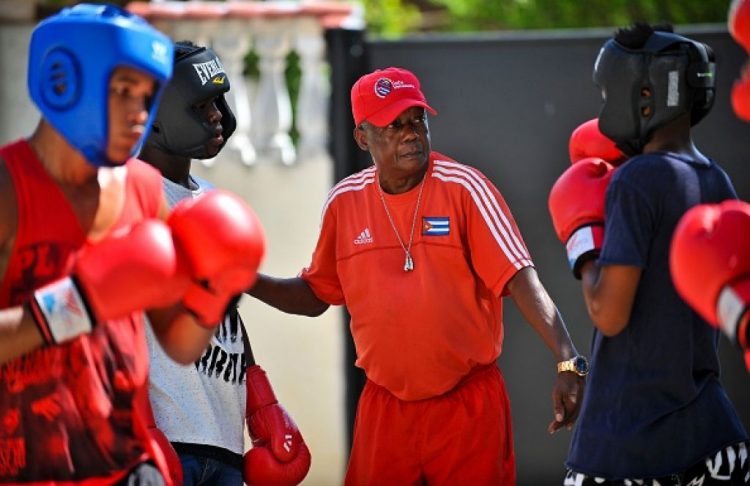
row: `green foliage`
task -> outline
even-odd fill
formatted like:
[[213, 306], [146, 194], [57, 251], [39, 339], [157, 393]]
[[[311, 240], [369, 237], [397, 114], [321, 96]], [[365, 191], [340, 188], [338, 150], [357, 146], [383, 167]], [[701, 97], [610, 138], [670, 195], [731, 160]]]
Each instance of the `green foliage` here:
[[406, 0], [362, 0], [365, 10], [365, 18], [367, 25], [368, 31], [372, 32], [385, 37], [396, 37], [403, 33], [413, 31], [419, 27], [421, 20], [421, 15], [417, 7]]
[[293, 113], [292, 127], [290, 131], [290, 136], [295, 146], [299, 140], [300, 135], [297, 126], [297, 110], [301, 79], [302, 72], [300, 62], [300, 57], [296, 52], [292, 51], [287, 58], [287, 66], [285, 72], [285, 77], [290, 96]]
[[[730, 0], [501, 0], [389, 0], [380, 2], [376, 0], [364, 0], [369, 32], [379, 35], [390, 36], [427, 30], [462, 32], [502, 30], [613, 27], [628, 25], [636, 21], [643, 21], [652, 23], [667, 22], [674, 24], [721, 23], [726, 21]], [[423, 12], [429, 11], [431, 19], [427, 28], [424, 16], [414, 7], [421, 4]]]

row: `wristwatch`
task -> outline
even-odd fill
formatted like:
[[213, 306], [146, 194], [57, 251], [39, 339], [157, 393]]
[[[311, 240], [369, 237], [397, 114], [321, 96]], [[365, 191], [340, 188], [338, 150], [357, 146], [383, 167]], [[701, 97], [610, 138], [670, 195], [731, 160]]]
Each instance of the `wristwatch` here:
[[589, 371], [589, 364], [587, 359], [583, 355], [579, 355], [567, 360], [557, 363], [557, 369], [558, 373], [569, 371], [573, 372], [582, 377], [587, 375]]

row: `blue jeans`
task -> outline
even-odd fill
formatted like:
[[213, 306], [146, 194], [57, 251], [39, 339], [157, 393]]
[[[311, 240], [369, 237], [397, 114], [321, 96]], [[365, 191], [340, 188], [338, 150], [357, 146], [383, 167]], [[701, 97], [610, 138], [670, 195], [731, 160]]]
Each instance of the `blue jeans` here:
[[223, 486], [243, 486], [242, 470], [238, 469], [217, 460], [189, 454], [180, 454], [179, 456], [183, 471], [184, 479], [184, 486], [206, 486], [210, 485]]

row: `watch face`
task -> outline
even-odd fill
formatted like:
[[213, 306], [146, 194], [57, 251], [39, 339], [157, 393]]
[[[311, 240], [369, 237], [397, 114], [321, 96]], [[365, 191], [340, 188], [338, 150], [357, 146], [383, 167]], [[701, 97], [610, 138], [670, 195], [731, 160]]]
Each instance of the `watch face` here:
[[587, 361], [583, 356], [579, 356], [575, 358], [573, 362], [575, 369], [578, 374], [583, 375], [587, 374], [589, 370], [589, 366]]

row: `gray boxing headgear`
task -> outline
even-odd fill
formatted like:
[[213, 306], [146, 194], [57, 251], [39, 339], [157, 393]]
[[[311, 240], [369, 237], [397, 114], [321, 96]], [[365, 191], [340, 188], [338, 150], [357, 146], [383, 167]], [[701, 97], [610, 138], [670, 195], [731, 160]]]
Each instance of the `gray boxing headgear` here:
[[[601, 49], [594, 65], [593, 80], [602, 90], [603, 104], [599, 117], [599, 130], [615, 142], [618, 148], [630, 156], [639, 154], [655, 130], [684, 114], [690, 113], [691, 125], [698, 123], [710, 110], [713, 105], [715, 88], [715, 64], [712, 50], [706, 45], [669, 32], [654, 31], [643, 47], [636, 49], [627, 48], [613, 39], [608, 40]], [[650, 92], [650, 96], [644, 96], [645, 88]]]
[[176, 59], [172, 79], [165, 89], [153, 125], [151, 133], [145, 144], [158, 148], [164, 152], [197, 159], [210, 158], [206, 145], [215, 135], [214, 128], [205, 117], [203, 113], [196, 110], [195, 105], [216, 98], [214, 102], [222, 115], [221, 124], [224, 141], [223, 146], [236, 128], [236, 119], [228, 105], [224, 95], [230, 88], [229, 79], [219, 58], [212, 50], [206, 47], [199, 47], [183, 57]]

